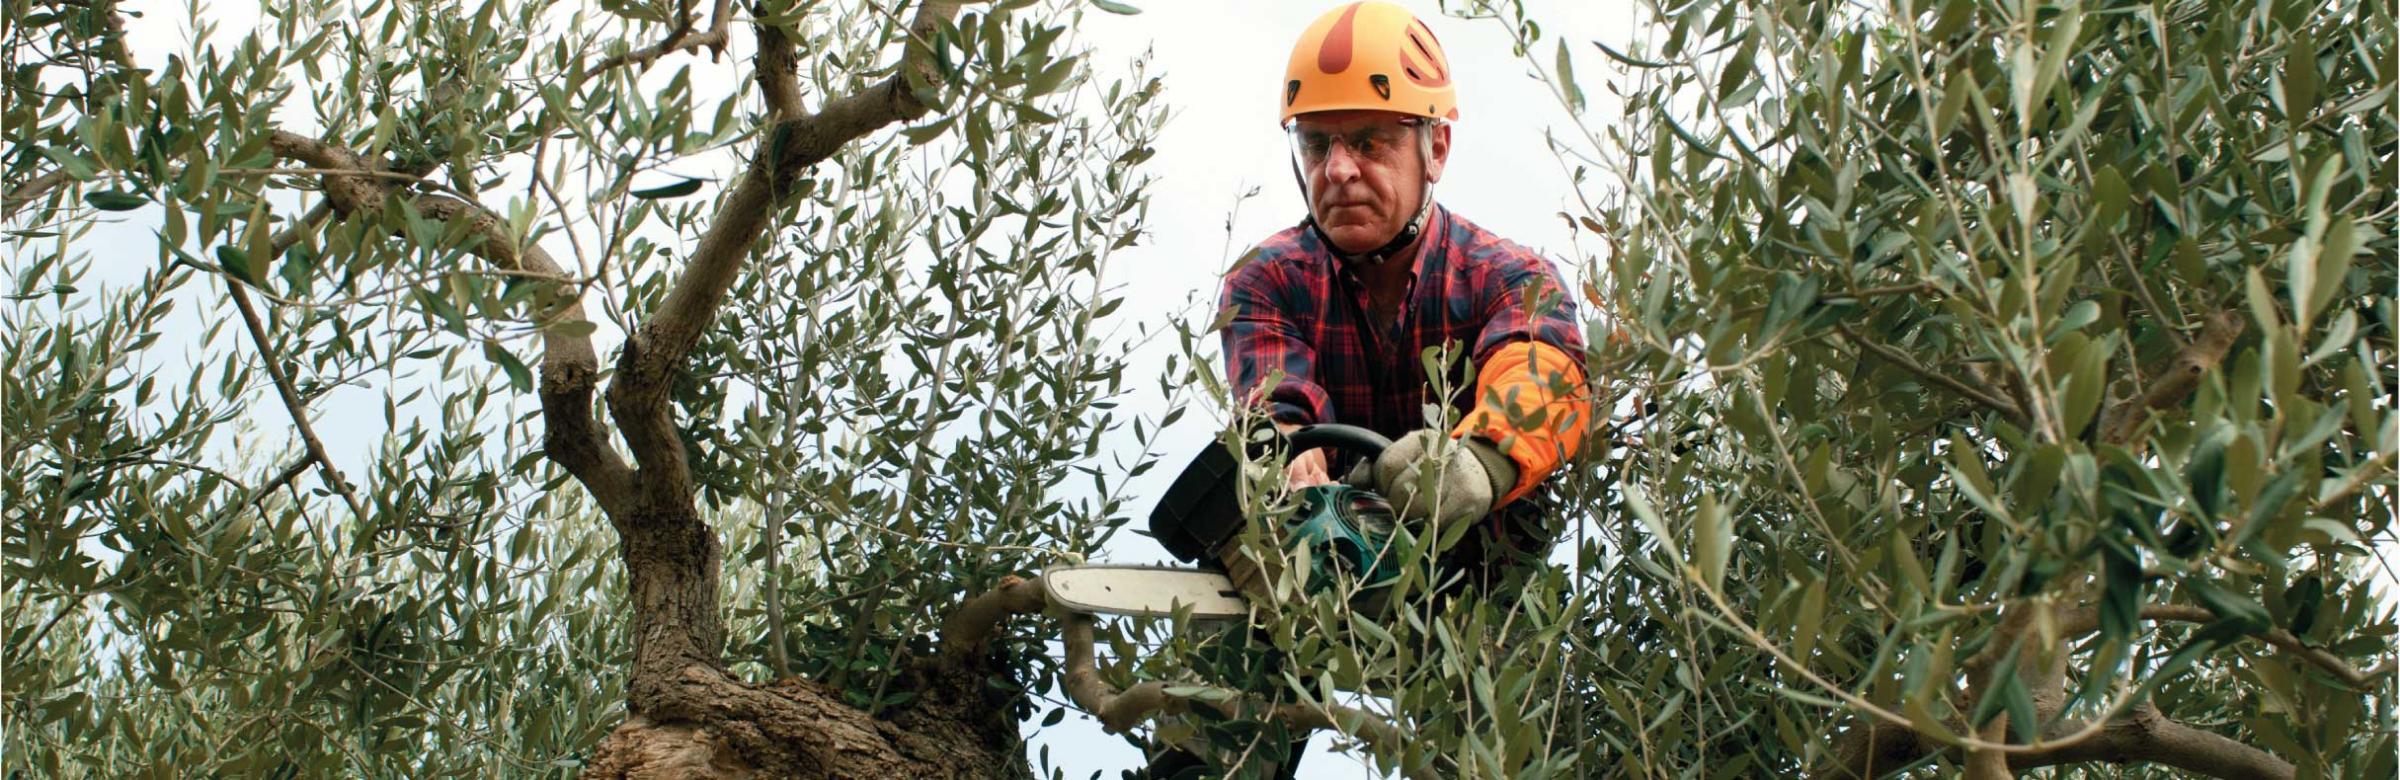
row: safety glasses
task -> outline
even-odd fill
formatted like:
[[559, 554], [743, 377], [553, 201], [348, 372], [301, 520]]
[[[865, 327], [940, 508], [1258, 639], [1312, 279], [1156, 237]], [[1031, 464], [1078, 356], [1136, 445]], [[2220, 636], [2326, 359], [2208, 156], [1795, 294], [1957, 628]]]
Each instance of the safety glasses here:
[[1417, 132], [1427, 120], [1412, 117], [1353, 126], [1339, 129], [1315, 126], [1297, 118], [1286, 125], [1287, 135], [1296, 161], [1309, 168], [1314, 168], [1324, 163], [1337, 147], [1345, 149], [1353, 160], [1385, 164], [1401, 159], [1403, 146], [1419, 141]]

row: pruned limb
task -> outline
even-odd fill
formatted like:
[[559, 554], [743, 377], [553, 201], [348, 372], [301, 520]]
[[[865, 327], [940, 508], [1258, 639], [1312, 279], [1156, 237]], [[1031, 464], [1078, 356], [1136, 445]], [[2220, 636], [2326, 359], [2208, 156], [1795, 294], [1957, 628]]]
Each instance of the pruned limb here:
[[1039, 582], [1010, 575], [1002, 578], [998, 586], [987, 592], [968, 599], [949, 615], [944, 623], [941, 636], [943, 655], [953, 658], [960, 658], [984, 651], [999, 626], [1012, 616], [1040, 612], [1047, 607], [1047, 596]]
[[[497, 267], [547, 277], [551, 287], [547, 310], [541, 313], [543, 350], [540, 390], [545, 427], [545, 453], [585, 485], [602, 507], [613, 514], [629, 509], [631, 470], [610, 446], [594, 418], [592, 398], [598, 377], [598, 361], [589, 337], [555, 325], [585, 319], [579, 292], [558, 265], [537, 243], [518, 244], [505, 230], [506, 221], [477, 204], [444, 195], [414, 195], [411, 204], [425, 218], [441, 221], [464, 219], [473, 221], [469, 250]], [[384, 207], [387, 196], [410, 194], [395, 183], [379, 177], [330, 175], [319, 177], [319, 185], [334, 211], [346, 217], [374, 215]], [[345, 148], [286, 131], [274, 131], [269, 146], [278, 157], [322, 169], [364, 171], [376, 169], [367, 159]]]
[[[700, 237], [683, 274], [673, 284], [660, 305], [628, 339], [607, 395], [608, 406], [641, 469], [660, 478], [646, 481], [656, 501], [688, 501], [688, 466], [668, 403], [670, 381], [713, 318], [749, 254], [783, 209], [784, 199], [800, 173], [831, 156], [849, 142], [881, 128], [922, 116], [928, 109], [907, 86], [913, 73], [921, 80], [931, 66], [926, 48], [911, 45], [893, 76], [861, 92], [827, 101], [815, 114], [773, 121], [761, 135], [759, 151]], [[962, 4], [953, 0], [937, 0], [921, 5], [910, 23], [909, 36], [923, 40]], [[762, 61], [761, 75], [775, 68]]]
[[[2388, 672], [2388, 667], [2361, 671], [2339, 657], [2323, 649], [2309, 646], [2297, 636], [2283, 629], [2270, 629], [2254, 636], [2267, 644], [2288, 653], [2331, 674], [2354, 689], [2368, 690], [2381, 675]], [[2212, 610], [2196, 605], [2151, 605], [2140, 608], [2140, 619], [2151, 621], [2168, 621], [2205, 624], [2221, 619]], [[2099, 621], [2096, 609], [2085, 608], [2069, 615], [2061, 624], [2062, 631], [2071, 637], [2098, 631]]]
[[2023, 420], [2024, 412], [2017, 405], [2003, 398], [1922, 365], [1906, 355], [1887, 346], [1862, 338], [1844, 324], [1836, 323], [1835, 328], [1844, 338], [1857, 347], [1924, 379], [1932, 382], [2015, 420]]
[[226, 282], [229, 295], [239, 311], [261, 358], [261, 362], [269, 376], [299, 435], [310, 458], [315, 461], [321, 478], [349, 507], [355, 520], [363, 526], [370, 524], [370, 516], [365, 507], [332, 460], [314, 429], [305, 404], [300, 398], [291, 377], [284, 372], [279, 356], [273, 351], [272, 340], [239, 281], [229, 278]]
[[2222, 310], [2208, 317], [2199, 336], [2187, 344], [2171, 361], [2165, 370], [2154, 372], [2153, 382], [2140, 396], [2117, 403], [2106, 411], [2101, 417], [2100, 442], [2124, 444], [2134, 437], [2153, 412], [2179, 403], [2195, 389], [2203, 376], [2222, 362], [2248, 324], [2245, 316], [2237, 310]]
[[[1389, 720], [1352, 708], [1329, 704], [1270, 704], [1255, 696], [1213, 688], [1214, 696], [1183, 696], [1170, 693], [1168, 684], [1150, 680], [1121, 691], [1100, 678], [1096, 662], [1092, 616], [1077, 614], [1065, 618], [1064, 637], [1066, 648], [1063, 683], [1072, 701], [1100, 720], [1104, 728], [1112, 733], [1124, 733], [1153, 716], [1186, 713], [1194, 703], [1210, 706], [1226, 716], [1280, 722], [1291, 728], [1302, 730], [1330, 730], [1360, 740], [1380, 750], [1396, 753], [1406, 745], [1407, 735]], [[1409, 771], [1410, 780], [1430, 780], [1436, 776], [1428, 767]]]
[[572, 81], [583, 82], [596, 75], [617, 67], [646, 65], [672, 53], [708, 48], [716, 55], [722, 55], [729, 42], [732, 17], [731, 0], [717, 0], [712, 12], [711, 25], [707, 30], [695, 32], [687, 16], [666, 39], [655, 45], [610, 56], [577, 73]]

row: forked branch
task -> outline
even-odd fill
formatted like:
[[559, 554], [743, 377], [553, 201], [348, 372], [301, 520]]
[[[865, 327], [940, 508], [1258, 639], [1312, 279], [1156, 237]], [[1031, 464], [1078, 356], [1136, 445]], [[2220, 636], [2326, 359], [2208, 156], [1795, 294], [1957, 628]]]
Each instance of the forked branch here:
[[706, 31], [696, 31], [688, 16], [682, 19], [666, 39], [655, 45], [610, 56], [577, 73], [573, 81], [582, 82], [602, 73], [618, 67], [647, 65], [669, 54], [706, 48], [716, 55], [722, 55], [730, 41], [730, 29], [732, 18], [731, 0], [717, 0], [712, 13], [710, 26]]
[[[963, 4], [954, 0], [937, 0], [921, 5], [908, 27], [909, 44], [893, 76], [859, 93], [826, 101], [814, 114], [774, 120], [761, 135], [757, 152], [702, 234], [681, 277], [675, 280], [661, 304], [629, 338], [607, 396], [610, 410], [642, 470], [660, 478], [646, 481], [658, 502], [681, 503], [689, 489], [688, 467], [668, 404], [669, 381], [715, 316], [745, 261], [785, 207], [785, 199], [800, 174], [854, 140], [886, 126], [920, 117], [930, 108], [908, 87], [912, 73], [919, 82], [928, 81], [930, 51], [920, 43]], [[784, 67], [773, 58], [790, 56], [789, 42], [763, 38], [759, 73], [780, 116], [793, 110], [767, 73]]]
[[[578, 289], [555, 261], [536, 243], [519, 244], [505, 229], [506, 221], [482, 206], [450, 196], [414, 193], [387, 179], [357, 175], [321, 175], [317, 181], [333, 210], [345, 219], [378, 218], [389, 197], [400, 194], [422, 217], [441, 222], [464, 219], [472, 224], [466, 249], [499, 268], [523, 272], [551, 289], [537, 316], [543, 325], [540, 389], [545, 426], [545, 452], [586, 486], [606, 510], [624, 509], [630, 489], [630, 469], [609, 445], [593, 417], [592, 397], [598, 376], [598, 360], [588, 334], [558, 326], [586, 319]], [[349, 149], [279, 129], [270, 136], [270, 148], [279, 158], [326, 170], [371, 171], [378, 167]]]
[[316, 433], [305, 404], [301, 399], [291, 378], [284, 370], [279, 357], [272, 349], [272, 340], [258, 314], [238, 281], [228, 278], [226, 282], [228, 293], [242, 316], [246, 329], [260, 354], [262, 365], [269, 376], [304, 445], [310, 460], [314, 461], [321, 477], [328, 487], [341, 497], [352, 513], [354, 521], [365, 527], [372, 527], [371, 519], [364, 505], [330, 457], [326, 448]]

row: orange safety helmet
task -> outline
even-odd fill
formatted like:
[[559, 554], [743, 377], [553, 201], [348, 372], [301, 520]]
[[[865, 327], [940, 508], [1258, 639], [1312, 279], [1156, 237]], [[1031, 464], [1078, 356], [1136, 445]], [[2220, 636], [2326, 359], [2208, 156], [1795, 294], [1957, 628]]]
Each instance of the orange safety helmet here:
[[1347, 3], [1322, 15], [1303, 32], [1290, 57], [1282, 93], [1280, 121], [1288, 123], [1296, 114], [1338, 110], [1381, 110], [1441, 120], [1457, 119], [1456, 92], [1445, 52], [1430, 28], [1406, 9], [1392, 3], [1372, 1]]

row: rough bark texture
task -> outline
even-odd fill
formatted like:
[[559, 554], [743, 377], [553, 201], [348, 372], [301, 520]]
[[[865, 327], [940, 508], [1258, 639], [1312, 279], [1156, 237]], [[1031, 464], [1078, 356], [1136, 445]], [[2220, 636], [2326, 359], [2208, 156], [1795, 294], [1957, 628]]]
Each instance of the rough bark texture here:
[[667, 683], [670, 700], [698, 708], [669, 714], [637, 715], [602, 741], [582, 776], [606, 780], [650, 778], [1000, 778], [1025, 776], [1030, 772], [1018, 749], [1017, 725], [1008, 700], [985, 682], [998, 668], [986, 659], [955, 663], [947, 659], [919, 663], [893, 689], [918, 693], [907, 705], [878, 717], [847, 705], [835, 689], [796, 677], [763, 686], [741, 683], [710, 667], [691, 667]]

